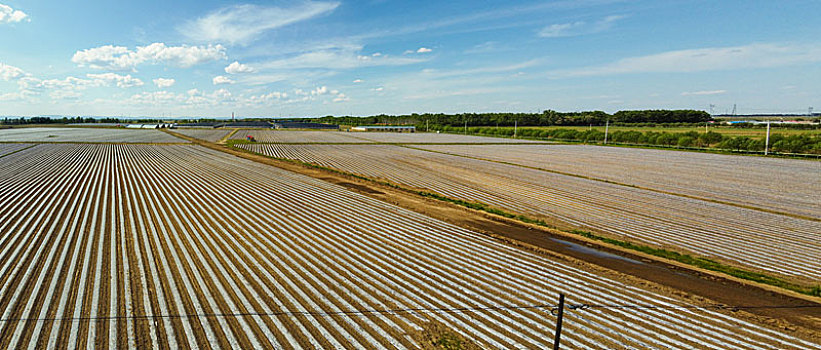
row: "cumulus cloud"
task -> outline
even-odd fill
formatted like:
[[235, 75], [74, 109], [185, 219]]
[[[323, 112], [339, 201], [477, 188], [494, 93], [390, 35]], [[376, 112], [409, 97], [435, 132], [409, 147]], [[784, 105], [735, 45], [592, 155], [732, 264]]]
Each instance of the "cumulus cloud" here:
[[339, 6], [339, 2], [323, 2], [307, 1], [291, 7], [262, 6], [246, 4], [227, 7], [220, 9], [200, 18], [186, 23], [179, 28], [180, 32], [191, 39], [204, 42], [219, 42], [231, 44], [247, 44], [257, 39], [263, 32], [329, 13]]
[[612, 28], [618, 20], [625, 18], [625, 16], [614, 15], [606, 17], [598, 21], [591, 23], [580, 21], [570, 23], [554, 24], [545, 27], [537, 34], [541, 37], [549, 38], [568, 37], [575, 36], [598, 33]]
[[173, 86], [176, 83], [175, 79], [159, 78], [155, 79], [153, 79], [153, 83], [159, 88], [165, 88]]
[[254, 95], [247, 97], [242, 100], [243, 103], [248, 105], [267, 104], [276, 101], [287, 99], [289, 95], [287, 93], [283, 92], [274, 91], [266, 94]]
[[310, 92], [311, 95], [316, 96], [323, 95], [328, 93], [328, 89], [326, 86], [322, 86], [316, 88]]
[[553, 77], [595, 76], [636, 73], [657, 73], [694, 72], [737, 69], [766, 68], [821, 62], [821, 46], [811, 45], [754, 44], [743, 46], [693, 49], [671, 51], [650, 55], [626, 58], [607, 64], [574, 69], [562, 70], [550, 72]]
[[681, 93], [682, 96], [690, 96], [709, 95], [713, 95], [722, 94], [726, 93], [726, 90], [703, 90], [705, 91], [684, 92]]
[[361, 79], [356, 79], [352, 82], [355, 83], [361, 83], [364, 81]]
[[102, 74], [86, 74], [87, 79], [70, 76], [63, 79], [41, 79], [27, 75], [18, 79], [19, 96], [24, 97], [39, 95], [47, 92], [52, 99], [78, 99], [81, 95], [80, 91], [90, 88], [99, 87], [116, 86], [120, 88], [127, 88], [141, 86], [144, 84], [141, 80], [130, 75], [120, 75], [113, 73], [104, 73]]
[[224, 47], [220, 45], [196, 46], [168, 46], [163, 43], [153, 43], [147, 46], [139, 47], [134, 50], [121, 46], [107, 45], [79, 51], [74, 54], [71, 61], [81, 66], [85, 66], [97, 69], [124, 71], [136, 71], [137, 66], [144, 63], [165, 63], [182, 68], [186, 68], [203, 63], [227, 58]]
[[20, 78], [25, 76], [25, 72], [20, 68], [2, 63], [0, 63], [0, 79], [8, 81]]
[[424, 47], [421, 47], [416, 50], [407, 50], [402, 53], [405, 54], [405, 55], [417, 53], [419, 54], [424, 53], [429, 53], [433, 51], [432, 49]]
[[0, 23], [16, 23], [28, 18], [28, 15], [22, 11], [18, 10], [15, 10], [8, 5], [0, 4]]
[[255, 72], [255, 69], [245, 64], [240, 64], [239, 62], [235, 61], [224, 68], [225, 72], [229, 74], [251, 73]]
[[235, 82], [229, 78], [225, 76], [217, 76], [212, 79], [212, 83], [215, 85], [224, 84], [232, 84]]
[[104, 73], [102, 74], [87, 74], [87, 77], [92, 79], [96, 82], [100, 82], [100, 84], [108, 86], [113, 84], [121, 88], [125, 88], [138, 86], [142, 86], [143, 82], [139, 78], [134, 78], [130, 75], [120, 75], [113, 73]]

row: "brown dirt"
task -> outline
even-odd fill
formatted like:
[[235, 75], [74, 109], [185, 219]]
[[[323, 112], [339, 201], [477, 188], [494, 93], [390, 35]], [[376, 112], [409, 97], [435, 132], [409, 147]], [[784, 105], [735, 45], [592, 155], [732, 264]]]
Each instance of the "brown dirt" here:
[[[725, 309], [724, 312], [800, 336], [818, 342], [821, 337], [821, 299], [770, 286], [748, 281], [588, 239], [578, 236], [525, 223], [495, 215], [420, 196], [403, 190], [295, 163], [279, 160], [169, 132], [174, 135], [191, 141], [195, 144], [254, 161], [341, 185], [368, 196], [468, 229], [482, 233], [519, 247], [587, 266], [668, 295], [689, 299], [701, 305], [712, 304], [752, 307], [776, 306], [780, 308], [763, 308]], [[588, 247], [595, 250], [579, 249], [561, 241]]]

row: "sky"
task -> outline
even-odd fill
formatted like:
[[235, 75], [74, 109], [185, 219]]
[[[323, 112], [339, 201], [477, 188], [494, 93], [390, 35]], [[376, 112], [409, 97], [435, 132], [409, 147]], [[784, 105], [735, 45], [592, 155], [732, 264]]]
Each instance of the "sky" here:
[[728, 114], [736, 104], [738, 113], [806, 113], [811, 105], [821, 112], [821, 1], [696, 0], [416, 1], [373, 0], [305, 1], [220, 1], [0, 0], [0, 116], [52, 115], [186, 117], [267, 116], [271, 117], [426, 113], [511, 112], [652, 109], [694, 109]]

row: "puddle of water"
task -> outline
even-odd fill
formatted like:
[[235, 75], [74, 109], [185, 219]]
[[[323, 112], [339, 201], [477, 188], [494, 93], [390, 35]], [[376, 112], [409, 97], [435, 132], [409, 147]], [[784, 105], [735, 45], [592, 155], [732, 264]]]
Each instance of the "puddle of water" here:
[[582, 245], [558, 239], [554, 238], [549, 238], [553, 241], [567, 246], [570, 250], [582, 253], [600, 257], [604, 258], [620, 260], [636, 264], [644, 264], [643, 262], [607, 252], [601, 251]]

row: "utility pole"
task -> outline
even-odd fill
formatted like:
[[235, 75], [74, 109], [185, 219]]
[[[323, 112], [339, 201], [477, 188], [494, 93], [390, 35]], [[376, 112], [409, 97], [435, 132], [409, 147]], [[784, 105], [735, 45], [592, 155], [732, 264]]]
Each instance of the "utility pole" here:
[[517, 136], [517, 130], [518, 120], [515, 120], [514, 125], [514, 133], [513, 138], [515, 139]]
[[768, 149], [770, 134], [770, 121], [768, 121], [767, 124], [767, 132], [765, 142], [764, 156], [768, 155]]
[[609, 124], [609, 118], [606, 122], [606, 126], [604, 139], [604, 143], [606, 146], [608, 138]]
[[429, 120], [426, 119], [426, 132], [429, 132]]
[[563, 314], [564, 302], [565, 296], [562, 292], [559, 295], [559, 301], [557, 318], [553, 346], [553, 350], [560, 350], [560, 342]]
[[464, 132], [464, 134], [467, 135], [467, 118], [465, 121]]

